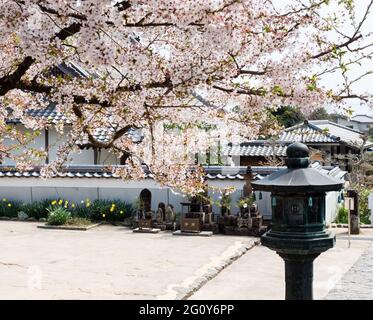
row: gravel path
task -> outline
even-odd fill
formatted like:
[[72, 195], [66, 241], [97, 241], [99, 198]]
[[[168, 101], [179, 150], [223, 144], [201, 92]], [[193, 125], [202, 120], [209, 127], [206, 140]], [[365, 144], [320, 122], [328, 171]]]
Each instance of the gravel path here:
[[355, 264], [351, 268], [342, 278], [332, 290], [328, 294], [325, 299], [332, 300], [373, 300], [373, 244], [371, 244], [365, 251]]

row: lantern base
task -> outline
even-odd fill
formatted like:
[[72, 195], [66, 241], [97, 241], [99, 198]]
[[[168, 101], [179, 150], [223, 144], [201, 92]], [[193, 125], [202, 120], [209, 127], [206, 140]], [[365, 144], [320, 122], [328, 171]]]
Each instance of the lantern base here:
[[290, 254], [306, 255], [311, 254], [319, 254], [335, 246], [336, 237], [326, 230], [317, 232], [300, 233], [288, 232], [283, 232], [271, 230], [261, 236], [261, 244], [279, 253]]

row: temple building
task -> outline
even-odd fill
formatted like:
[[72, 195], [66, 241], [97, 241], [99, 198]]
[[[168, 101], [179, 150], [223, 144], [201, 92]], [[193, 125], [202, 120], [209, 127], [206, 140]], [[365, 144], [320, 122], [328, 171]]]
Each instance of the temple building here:
[[363, 150], [365, 151], [373, 148], [373, 142], [365, 141], [363, 138], [364, 133], [327, 120], [306, 121], [302, 123], [286, 129], [280, 134], [278, 139], [270, 140], [255, 140], [238, 144], [240, 145], [228, 144], [223, 150], [223, 154], [231, 159], [231, 163], [235, 166], [260, 165], [271, 164], [271, 162], [280, 161], [286, 154], [286, 149], [288, 145], [294, 142], [301, 142], [307, 145], [311, 151], [311, 160], [318, 161], [324, 165], [338, 165], [344, 170], [350, 171], [351, 167], [349, 161], [352, 155], [358, 155]]

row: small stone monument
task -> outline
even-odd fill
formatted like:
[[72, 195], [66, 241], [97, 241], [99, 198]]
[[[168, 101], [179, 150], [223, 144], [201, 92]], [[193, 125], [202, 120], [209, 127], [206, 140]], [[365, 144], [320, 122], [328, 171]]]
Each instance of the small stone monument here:
[[171, 205], [168, 205], [166, 209], [166, 222], [174, 222], [175, 218], [174, 210], [173, 210]]
[[157, 212], [156, 213], [156, 219], [157, 223], [163, 223], [163, 212], [162, 208], [158, 208]]

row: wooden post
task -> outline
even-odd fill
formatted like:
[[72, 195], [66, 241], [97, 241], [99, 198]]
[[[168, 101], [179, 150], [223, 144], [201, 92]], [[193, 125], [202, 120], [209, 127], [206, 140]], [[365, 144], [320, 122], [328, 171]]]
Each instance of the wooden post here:
[[348, 246], [350, 249], [351, 241], [350, 243], [351, 227], [351, 210], [354, 210], [354, 198], [352, 197], [346, 197], [345, 200], [345, 207], [348, 211], [348, 240], [349, 246]]
[[352, 206], [350, 206], [350, 230], [351, 234], [358, 234], [360, 233], [360, 229], [359, 208], [358, 201], [359, 197], [358, 196], [358, 192], [355, 190], [347, 190], [347, 198], [351, 198]]
[[348, 198], [349, 205], [348, 212], [348, 246], [350, 249], [351, 245], [351, 210], [350, 210], [352, 199], [350, 198]]

